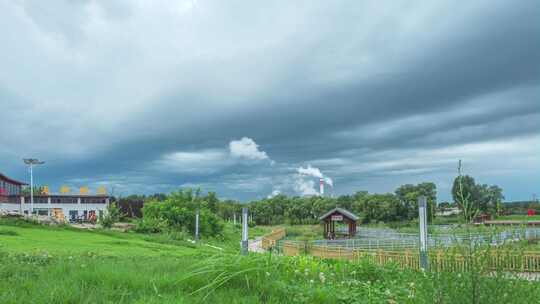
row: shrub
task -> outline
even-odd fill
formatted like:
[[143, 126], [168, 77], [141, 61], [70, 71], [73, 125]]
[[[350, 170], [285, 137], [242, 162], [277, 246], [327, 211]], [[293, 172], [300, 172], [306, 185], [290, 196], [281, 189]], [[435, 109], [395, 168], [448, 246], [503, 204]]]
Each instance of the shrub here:
[[120, 217], [120, 213], [118, 207], [113, 203], [108, 205], [107, 212], [99, 216], [98, 222], [105, 228], [111, 228], [113, 224], [119, 221]]
[[171, 193], [164, 201], [153, 201], [146, 203], [143, 209], [143, 218], [138, 225], [138, 230], [142, 232], [158, 232], [166, 230], [171, 230], [180, 231], [184, 230], [192, 234], [195, 232], [195, 220], [196, 210], [199, 209], [199, 229], [200, 235], [211, 237], [220, 235], [223, 229], [223, 225], [219, 217], [208, 209], [205, 202], [201, 201], [199, 197], [190, 190], [185, 190]]
[[166, 223], [158, 218], [147, 217], [136, 221], [136, 223], [135, 232], [142, 233], [159, 233], [165, 231], [168, 227]]

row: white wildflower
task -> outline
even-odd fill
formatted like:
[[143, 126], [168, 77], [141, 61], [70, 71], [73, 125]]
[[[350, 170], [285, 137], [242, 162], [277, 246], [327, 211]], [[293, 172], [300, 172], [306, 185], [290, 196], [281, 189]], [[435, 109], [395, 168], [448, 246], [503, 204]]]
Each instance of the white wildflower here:
[[324, 284], [326, 279], [324, 273], [322, 272], [319, 273], [319, 278], [321, 282], [322, 283]]

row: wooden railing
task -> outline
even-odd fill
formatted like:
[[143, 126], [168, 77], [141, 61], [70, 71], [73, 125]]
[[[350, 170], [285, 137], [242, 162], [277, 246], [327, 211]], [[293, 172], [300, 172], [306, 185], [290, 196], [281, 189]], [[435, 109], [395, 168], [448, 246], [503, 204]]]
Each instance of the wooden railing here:
[[261, 245], [263, 249], [267, 250], [272, 248], [276, 246], [278, 241], [282, 239], [286, 236], [286, 232], [284, 228], [281, 228], [274, 230], [269, 234], [263, 236]]
[[[483, 250], [479, 249], [471, 253], [461, 252], [457, 250], [448, 251], [438, 250], [433, 250], [429, 252], [428, 257], [430, 268], [435, 271], [465, 271], [469, 270], [473, 267], [477, 267], [480, 271], [491, 271], [495, 270], [529, 272], [540, 272], [540, 252], [524, 251], [514, 251], [499, 249]], [[283, 241], [283, 254], [289, 256], [294, 256], [304, 254], [308, 254], [315, 257], [327, 259], [337, 259], [355, 261], [363, 260], [368, 260], [377, 264], [383, 265], [391, 263], [395, 264], [402, 268], [406, 268], [419, 269], [419, 252], [410, 250], [400, 251], [372, 250], [364, 250], [342, 247], [335, 247], [320, 245], [311, 245], [306, 242]]]

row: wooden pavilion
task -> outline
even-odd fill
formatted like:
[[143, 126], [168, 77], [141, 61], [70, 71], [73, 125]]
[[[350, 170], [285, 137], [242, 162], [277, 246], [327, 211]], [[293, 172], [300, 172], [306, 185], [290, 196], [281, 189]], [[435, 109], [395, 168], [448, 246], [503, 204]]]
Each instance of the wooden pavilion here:
[[336, 239], [336, 232], [335, 228], [337, 223], [346, 223], [348, 226], [346, 237], [351, 238], [355, 236], [356, 232], [356, 228], [359, 217], [349, 211], [338, 207], [336, 207], [323, 215], [319, 218], [324, 226], [324, 232], [323, 237], [327, 239]]

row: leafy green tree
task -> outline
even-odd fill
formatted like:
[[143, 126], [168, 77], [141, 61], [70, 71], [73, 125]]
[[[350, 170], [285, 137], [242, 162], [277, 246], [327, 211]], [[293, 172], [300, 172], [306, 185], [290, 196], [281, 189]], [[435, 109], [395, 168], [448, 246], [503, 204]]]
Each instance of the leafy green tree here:
[[206, 203], [208, 208], [211, 212], [216, 213], [218, 208], [217, 206], [219, 202], [219, 200], [215, 192], [209, 192], [207, 196], [203, 199]]
[[435, 214], [436, 201], [436, 197], [437, 193], [435, 184], [431, 182], [424, 182], [417, 185], [408, 184], [403, 185], [396, 189], [395, 193], [399, 200], [402, 202], [403, 206], [401, 217], [408, 220], [413, 219], [418, 217], [418, 198], [421, 196], [425, 196], [427, 201], [428, 207], [427, 212], [428, 220], [431, 222]]
[[452, 194], [454, 201], [462, 211], [463, 218], [466, 222], [470, 222], [480, 213], [499, 215], [502, 211], [502, 206], [504, 197], [502, 188], [496, 185], [476, 184], [475, 180], [473, 177], [466, 175], [461, 175], [461, 162], [458, 168], [459, 175], [455, 178], [452, 189]]
[[495, 215], [499, 215], [502, 210], [502, 205], [504, 198], [503, 191], [500, 187], [496, 185], [491, 185], [484, 184], [480, 185], [476, 185], [476, 192], [478, 202], [479, 210], [487, 214], [488, 213]]
[[208, 208], [207, 204], [200, 195], [200, 190], [185, 189], [171, 193], [164, 201], [153, 201], [146, 203], [143, 209], [143, 222], [141, 226], [149, 230], [158, 230], [163, 229], [158, 227], [165, 227], [169, 229], [180, 231], [185, 230], [191, 233], [195, 232], [195, 215], [198, 209], [200, 213], [199, 221], [200, 223], [199, 227], [201, 235], [212, 236], [220, 235], [222, 231], [223, 226], [219, 217]]

